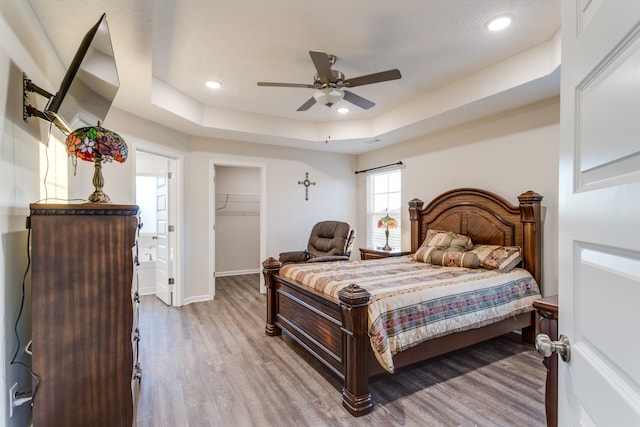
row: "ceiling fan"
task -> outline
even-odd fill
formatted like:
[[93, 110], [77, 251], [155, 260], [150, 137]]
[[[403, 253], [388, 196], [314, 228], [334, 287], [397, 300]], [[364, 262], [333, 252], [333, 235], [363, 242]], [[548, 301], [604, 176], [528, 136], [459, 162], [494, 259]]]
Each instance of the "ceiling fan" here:
[[352, 92], [345, 89], [364, 85], [393, 80], [402, 78], [399, 69], [394, 69], [353, 78], [346, 79], [343, 73], [330, 67], [336, 63], [336, 57], [323, 52], [309, 51], [310, 56], [317, 71], [314, 76], [314, 80], [313, 84], [258, 82], [258, 86], [284, 87], [307, 88], [316, 89], [314, 95], [297, 109], [297, 111], [306, 111], [317, 102], [330, 107], [343, 99], [356, 105], [366, 110], [374, 106], [375, 103]]

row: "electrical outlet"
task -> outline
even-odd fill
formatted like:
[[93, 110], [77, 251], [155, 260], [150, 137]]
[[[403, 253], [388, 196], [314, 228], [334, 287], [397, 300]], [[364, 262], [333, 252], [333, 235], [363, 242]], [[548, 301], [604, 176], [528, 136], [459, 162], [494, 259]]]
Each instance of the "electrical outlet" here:
[[16, 382], [9, 390], [9, 414], [10, 418], [13, 416], [15, 396], [17, 391], [18, 383]]

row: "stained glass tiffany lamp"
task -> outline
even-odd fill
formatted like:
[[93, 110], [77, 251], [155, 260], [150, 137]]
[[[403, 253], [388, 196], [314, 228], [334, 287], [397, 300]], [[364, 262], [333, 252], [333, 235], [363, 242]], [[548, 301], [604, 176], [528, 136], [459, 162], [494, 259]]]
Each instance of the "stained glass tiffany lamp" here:
[[97, 126], [85, 127], [76, 130], [69, 135], [66, 140], [66, 145], [68, 156], [74, 156], [83, 160], [94, 162], [94, 168], [93, 183], [95, 190], [87, 199], [86, 203], [111, 203], [109, 196], [103, 192], [104, 180], [101, 170], [103, 162], [110, 162], [113, 160], [122, 163], [126, 160], [128, 153], [128, 147], [122, 138], [116, 133], [100, 126], [100, 121]]
[[397, 222], [395, 218], [390, 217], [387, 213], [386, 215], [378, 220], [378, 228], [385, 228], [385, 233], [386, 239], [385, 246], [380, 249], [384, 250], [389, 251], [393, 249], [393, 248], [389, 246], [388, 242], [389, 236], [389, 228], [394, 228], [397, 226]]

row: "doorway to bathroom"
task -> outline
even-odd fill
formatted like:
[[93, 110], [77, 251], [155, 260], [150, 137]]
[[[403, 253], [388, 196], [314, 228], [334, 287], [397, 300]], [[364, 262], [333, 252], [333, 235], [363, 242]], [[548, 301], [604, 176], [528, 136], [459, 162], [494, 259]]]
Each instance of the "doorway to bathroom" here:
[[139, 258], [138, 275], [139, 294], [144, 295], [154, 295], [167, 305], [181, 305], [181, 297], [182, 293], [178, 245], [178, 224], [180, 216], [178, 200], [178, 169], [179, 159], [136, 149], [136, 202], [139, 206], [142, 225], [138, 242], [138, 254]]

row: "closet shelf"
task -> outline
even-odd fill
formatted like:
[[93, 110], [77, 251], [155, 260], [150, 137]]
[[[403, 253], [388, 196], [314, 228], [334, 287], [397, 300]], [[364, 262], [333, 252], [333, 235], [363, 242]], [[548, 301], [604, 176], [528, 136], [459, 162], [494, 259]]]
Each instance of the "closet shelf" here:
[[216, 193], [215, 198], [215, 205], [216, 215], [244, 215], [246, 216], [259, 215], [260, 211], [260, 195], [252, 193]]

